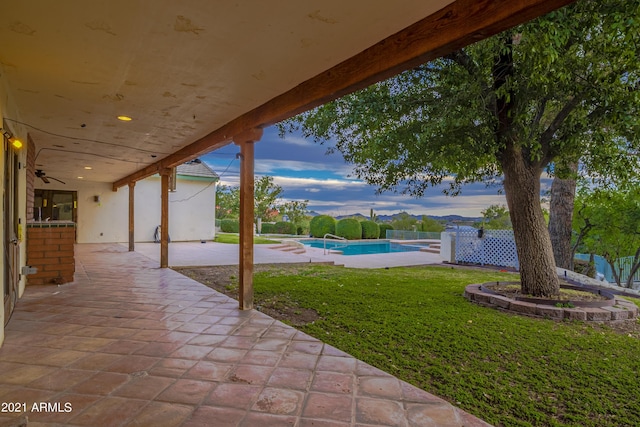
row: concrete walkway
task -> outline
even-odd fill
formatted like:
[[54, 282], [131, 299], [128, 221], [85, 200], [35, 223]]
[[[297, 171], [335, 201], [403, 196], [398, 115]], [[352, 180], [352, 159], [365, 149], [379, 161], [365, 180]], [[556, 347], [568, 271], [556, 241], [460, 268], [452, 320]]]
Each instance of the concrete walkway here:
[[[421, 265], [442, 263], [442, 259], [439, 254], [423, 252], [404, 252], [366, 255], [354, 255], [324, 254], [323, 249], [306, 247], [303, 255], [274, 249], [282, 245], [274, 244], [260, 244], [254, 246], [254, 264], [277, 263], [332, 263], [352, 268], [378, 268]], [[212, 242], [201, 243], [197, 242], [171, 242], [169, 246], [169, 265], [174, 267], [220, 265], [237, 265], [239, 261], [239, 244], [224, 244]], [[160, 245], [153, 243], [135, 243], [135, 251], [159, 263], [160, 257]]]
[[[161, 427], [184, 426], [292, 426], [299, 427], [396, 426], [405, 427], [488, 426], [484, 422], [439, 398], [410, 385], [343, 352], [257, 311], [239, 311], [237, 302], [170, 269], [158, 269], [158, 263], [121, 245], [77, 245], [75, 282], [59, 286], [29, 287], [18, 303], [6, 330], [4, 345], [0, 349], [0, 402], [13, 402], [12, 412], [0, 412], [0, 425], [67, 426], [148, 426]], [[172, 244], [173, 252], [184, 245]]]

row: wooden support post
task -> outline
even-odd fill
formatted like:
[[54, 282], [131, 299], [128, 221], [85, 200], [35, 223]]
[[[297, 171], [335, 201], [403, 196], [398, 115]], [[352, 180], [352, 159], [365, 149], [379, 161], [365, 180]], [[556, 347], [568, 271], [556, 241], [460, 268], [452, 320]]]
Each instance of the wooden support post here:
[[129, 215], [128, 234], [129, 238], [128, 243], [128, 251], [135, 251], [134, 234], [134, 224], [135, 220], [134, 211], [134, 202], [135, 198], [134, 196], [135, 182], [128, 182], [129, 196]]
[[169, 216], [169, 179], [170, 169], [166, 169], [160, 172], [161, 178], [161, 218], [160, 231], [161, 235], [160, 244], [161, 253], [160, 258], [160, 268], [168, 268], [168, 256]]
[[240, 159], [240, 234], [239, 257], [239, 309], [244, 310], [253, 309], [253, 259], [254, 213], [254, 144], [262, 137], [262, 129], [257, 128], [242, 133], [234, 137], [234, 142], [241, 148]]

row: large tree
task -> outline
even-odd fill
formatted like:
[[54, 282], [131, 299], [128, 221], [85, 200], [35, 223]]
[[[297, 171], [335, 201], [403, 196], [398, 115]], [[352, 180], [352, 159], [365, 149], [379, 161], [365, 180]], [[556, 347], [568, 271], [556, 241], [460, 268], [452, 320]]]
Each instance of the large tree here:
[[[631, 288], [633, 283], [633, 277], [640, 268], [640, 180], [634, 184], [615, 189], [584, 189], [579, 193], [576, 205], [574, 227], [578, 240], [575, 244], [591, 254], [601, 255], [610, 265], [616, 283], [620, 286]], [[623, 280], [622, 273], [625, 269], [629, 273]], [[626, 263], [620, 263], [624, 258]]]
[[640, 9], [638, 1], [605, 0], [578, 2], [554, 13], [468, 47], [306, 113], [282, 125], [283, 132], [299, 129], [320, 141], [331, 140], [347, 160], [355, 165], [355, 174], [383, 191], [392, 190], [420, 197], [430, 185], [449, 183], [448, 193], [457, 194], [464, 183], [481, 181], [492, 182], [501, 180], [507, 200], [519, 258], [523, 293], [543, 296], [558, 293], [559, 287], [550, 238], [540, 204], [542, 175], [557, 159], [567, 164], [581, 159], [589, 170], [608, 176], [633, 169], [637, 158], [621, 155], [637, 148], [638, 104]]

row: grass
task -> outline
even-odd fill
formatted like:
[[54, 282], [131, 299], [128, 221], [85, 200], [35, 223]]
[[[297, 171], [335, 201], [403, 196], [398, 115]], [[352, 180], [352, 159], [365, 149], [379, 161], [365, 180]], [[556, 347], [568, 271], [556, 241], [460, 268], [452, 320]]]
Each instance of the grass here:
[[[217, 233], [214, 242], [220, 243], [235, 244], [239, 243], [239, 234], [223, 234]], [[279, 243], [279, 241], [273, 240], [258, 236], [254, 236], [254, 244], [274, 244]]]
[[386, 270], [357, 270], [326, 266], [311, 266], [296, 271], [278, 270], [256, 274], [254, 281], [256, 300], [283, 297], [303, 308], [315, 309], [320, 315], [321, 319], [299, 329], [425, 390], [441, 397], [494, 425], [505, 426], [605, 426], [640, 425], [640, 380], [640, 339], [613, 332], [605, 326], [596, 326], [575, 322], [557, 322], [516, 316], [469, 303], [462, 295], [465, 285], [496, 280], [513, 280], [514, 276], [503, 273], [438, 267], [398, 268]]

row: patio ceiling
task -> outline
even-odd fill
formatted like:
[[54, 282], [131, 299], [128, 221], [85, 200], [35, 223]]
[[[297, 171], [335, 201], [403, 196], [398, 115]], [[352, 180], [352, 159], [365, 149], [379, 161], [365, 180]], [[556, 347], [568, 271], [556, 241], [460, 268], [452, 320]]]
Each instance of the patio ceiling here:
[[[0, 71], [6, 82], [11, 116], [4, 116], [4, 126], [20, 136], [29, 133], [36, 145], [36, 168], [71, 185], [78, 175], [89, 181], [116, 183], [115, 187], [154, 174], [160, 167], [173, 166], [228, 143], [235, 134], [254, 127], [262, 127], [396, 73], [571, 2], [573, 0], [396, 0], [337, 0], [264, 2], [260, 1], [160, 0], [60, 1], [28, 0], [4, 4], [0, 18]], [[118, 121], [120, 114], [133, 118], [128, 122]]]

